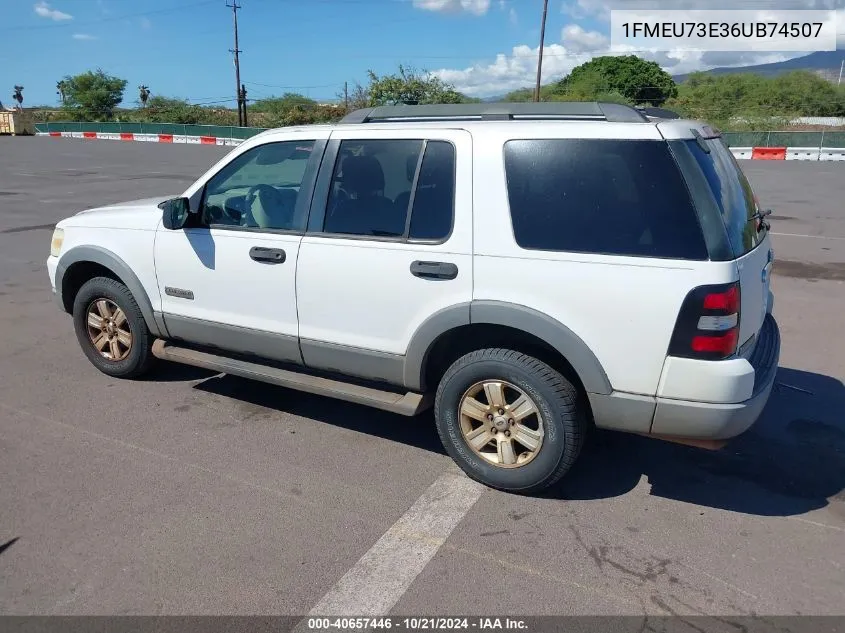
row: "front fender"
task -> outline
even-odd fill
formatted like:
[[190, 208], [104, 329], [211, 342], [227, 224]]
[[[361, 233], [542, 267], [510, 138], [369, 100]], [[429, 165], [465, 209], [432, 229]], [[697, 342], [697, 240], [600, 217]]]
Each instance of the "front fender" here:
[[148, 295], [139, 279], [127, 264], [116, 254], [102, 247], [89, 245], [72, 247], [60, 257], [57, 265], [55, 279], [56, 299], [68, 314], [72, 311], [72, 300], [64, 295], [65, 288], [64, 279], [66, 274], [75, 264], [89, 262], [98, 264], [112, 271], [131, 292], [143, 315], [148, 328], [152, 334], [158, 337], [165, 336], [165, 330], [163, 320], [158, 319]]

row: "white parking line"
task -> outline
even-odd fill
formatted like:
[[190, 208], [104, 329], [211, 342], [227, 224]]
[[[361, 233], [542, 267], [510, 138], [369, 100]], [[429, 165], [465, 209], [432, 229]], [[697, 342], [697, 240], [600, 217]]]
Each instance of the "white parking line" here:
[[782, 233], [772, 232], [771, 235], [797, 237], [817, 239], [828, 240], [845, 240], [845, 237], [827, 236], [822, 236], [802, 234]]
[[385, 616], [398, 601], [479, 498], [486, 488], [461, 474], [447, 471], [435, 481], [398, 520], [325, 595], [312, 609], [308, 616]]

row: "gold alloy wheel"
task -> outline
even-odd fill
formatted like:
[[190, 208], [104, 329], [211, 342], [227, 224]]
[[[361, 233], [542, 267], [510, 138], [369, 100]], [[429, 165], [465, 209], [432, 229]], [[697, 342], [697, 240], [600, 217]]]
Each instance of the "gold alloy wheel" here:
[[536, 457], [541, 448], [544, 436], [544, 424], [538, 408], [532, 399], [522, 390], [509, 382], [498, 380], [487, 380], [472, 385], [463, 395], [459, 403], [460, 425], [463, 436], [470, 448], [478, 455], [494, 465], [506, 468], [522, 467]]
[[87, 309], [87, 328], [89, 337], [96, 350], [105, 358], [111, 361], [117, 361], [124, 360], [130, 353], [133, 342], [133, 337], [125, 313], [112, 300], [101, 298], [92, 302]]

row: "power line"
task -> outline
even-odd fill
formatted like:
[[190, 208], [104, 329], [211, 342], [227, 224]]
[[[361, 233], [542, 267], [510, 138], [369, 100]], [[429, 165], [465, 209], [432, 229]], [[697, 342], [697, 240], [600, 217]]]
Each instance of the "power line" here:
[[253, 85], [271, 88], [290, 89], [311, 89], [333, 87], [337, 85], [336, 83], [323, 84], [319, 85], [302, 85], [298, 86], [284, 85], [280, 85], [261, 83], [252, 81], [248, 83], [247, 81], [248, 85]]

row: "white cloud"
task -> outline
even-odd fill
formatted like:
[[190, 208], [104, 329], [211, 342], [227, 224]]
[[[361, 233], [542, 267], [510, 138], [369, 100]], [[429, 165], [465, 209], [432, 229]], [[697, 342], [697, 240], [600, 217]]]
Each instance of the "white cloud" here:
[[73, 39], [83, 41], [90, 41], [98, 39], [96, 36], [90, 34], [82, 33], [74, 33], [72, 36]]
[[[598, 30], [587, 30], [579, 24], [571, 23], [562, 28], [559, 43], [547, 44], [544, 49], [543, 82], [547, 83], [564, 77], [576, 66], [598, 55], [634, 54], [656, 62], [670, 74], [678, 75], [719, 66], [734, 67], [778, 62], [807, 54], [799, 52], [790, 53], [741, 51], [733, 52], [709, 52], [682, 50], [636, 50], [631, 46], [610, 46], [606, 25]], [[458, 90], [474, 96], [485, 96], [501, 94], [519, 88], [532, 86], [536, 73], [538, 47], [524, 44], [513, 47], [509, 53], [500, 53], [492, 60], [480, 61], [464, 68], [442, 68], [433, 72], [444, 80], [454, 84]], [[564, 6], [564, 13], [607, 19], [611, 8], [656, 9], [701, 9], [703, 0], [568, 0]], [[845, 0], [712, 0], [707, 8], [758, 9], [762, 12], [773, 9], [816, 9], [835, 10], [838, 17], [839, 48], [845, 48]], [[430, 4], [457, 5], [455, 0], [424, 0]], [[418, 4], [423, 0], [414, 0]]]
[[463, 11], [476, 15], [482, 15], [486, 14], [490, 6], [490, 0], [413, 0], [413, 6], [420, 9], [438, 12], [455, 13]]
[[608, 45], [609, 41], [608, 37], [596, 31], [587, 31], [579, 25], [575, 24], [569, 24], [562, 28], [561, 37], [561, 41], [568, 50], [575, 52], [588, 52], [606, 49]]
[[74, 17], [71, 15], [50, 7], [48, 3], [42, 0], [33, 6], [35, 12], [38, 16], [53, 20], [54, 21], [61, 21], [70, 20]]
[[147, 30], [151, 28], [152, 27], [152, 23], [149, 19], [145, 17], [141, 17], [139, 23], [142, 29]]
[[518, 23], [518, 15], [515, 9], [516, 8], [511, 7], [509, 10], [509, 19], [511, 24], [513, 25], [517, 25]]
[[[618, 46], [610, 48], [606, 37], [602, 48], [598, 46], [604, 36], [597, 32], [586, 31], [579, 29], [565, 29], [562, 34], [563, 44], [548, 44], [544, 48], [542, 80], [544, 84], [564, 78], [575, 67], [597, 56], [635, 54], [645, 59], [657, 62], [664, 70], [673, 75], [679, 75], [720, 66], [743, 66], [779, 62], [806, 53], [736, 52], [708, 52], [683, 50], [665, 51], [653, 50], [649, 51], [635, 50], [629, 46]], [[431, 72], [444, 80], [455, 85], [456, 89], [469, 95], [480, 97], [503, 94], [516, 89], [533, 86], [536, 75], [538, 47], [522, 45], [513, 47], [510, 53], [500, 53], [491, 62], [480, 62], [461, 69], [442, 68]]]
[[[492, 63], [481, 63], [462, 69], [442, 69], [432, 72], [442, 79], [455, 85], [458, 90], [473, 96], [487, 96], [493, 94], [500, 94], [532, 85], [536, 74], [539, 47], [521, 45], [513, 48], [510, 54], [499, 54]], [[591, 55], [568, 52], [561, 44], [544, 45], [543, 71], [542, 76], [543, 84], [561, 78], [567, 74], [576, 66], [590, 59]]]

